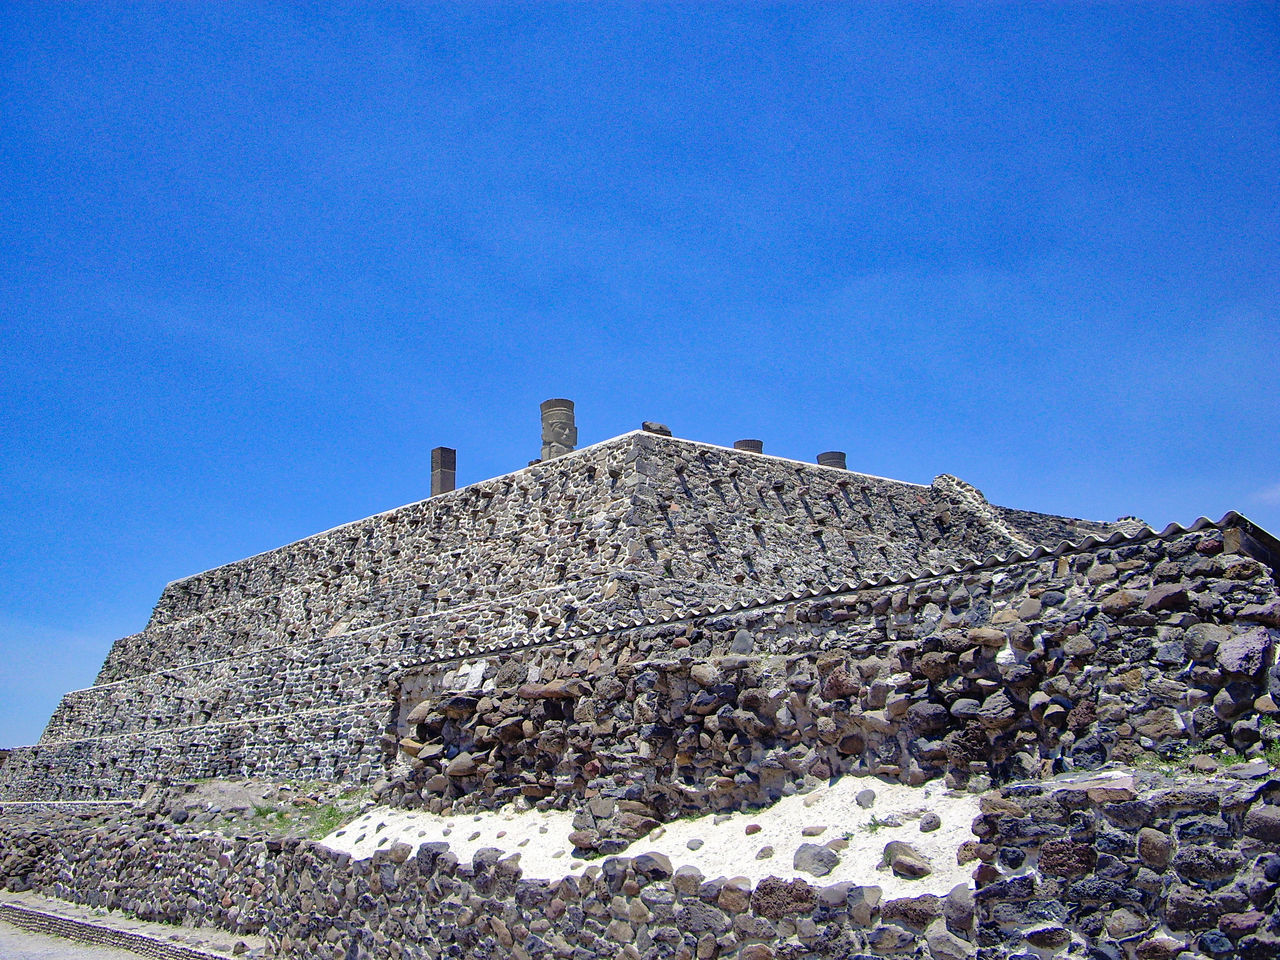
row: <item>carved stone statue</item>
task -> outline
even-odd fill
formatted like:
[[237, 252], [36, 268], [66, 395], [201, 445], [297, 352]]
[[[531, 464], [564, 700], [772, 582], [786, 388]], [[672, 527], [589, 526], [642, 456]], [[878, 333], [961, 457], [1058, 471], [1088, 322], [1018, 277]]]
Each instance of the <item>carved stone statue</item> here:
[[540, 406], [542, 426], [542, 448], [541, 457], [544, 461], [574, 451], [578, 437], [574, 417], [574, 405], [572, 401], [560, 398], [545, 400]]

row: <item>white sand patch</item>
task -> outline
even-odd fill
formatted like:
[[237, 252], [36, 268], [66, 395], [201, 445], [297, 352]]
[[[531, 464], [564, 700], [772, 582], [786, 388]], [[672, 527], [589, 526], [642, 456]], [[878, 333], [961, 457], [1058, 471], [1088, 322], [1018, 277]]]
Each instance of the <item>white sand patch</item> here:
[[[769, 808], [715, 817], [711, 815], [671, 822], [632, 844], [621, 857], [657, 851], [669, 857], [674, 867], [693, 865], [708, 879], [742, 877], [754, 883], [770, 875], [788, 879], [798, 876], [820, 886], [844, 881], [882, 887], [884, 899], [928, 893], [943, 895], [957, 884], [970, 883], [970, 869], [956, 864], [956, 848], [973, 837], [970, 823], [979, 812], [976, 795], [948, 792], [940, 780], [918, 788], [848, 775], [828, 787], [783, 799]], [[439, 815], [377, 807], [322, 840], [326, 846], [363, 859], [399, 840], [413, 845], [444, 840], [463, 863], [482, 847], [496, 847], [508, 854], [519, 853], [524, 877], [554, 879], [581, 872], [592, 861], [576, 858], [567, 837], [573, 828], [571, 812], [542, 812], [509, 807], [498, 811], [459, 815]], [[892, 840], [906, 841], [927, 858], [934, 872], [921, 879], [900, 879], [880, 863], [885, 845]], [[793, 853], [803, 843], [825, 844], [842, 838], [847, 843], [833, 872], [821, 878], [793, 869]], [[919, 817], [928, 810], [942, 821], [941, 828], [924, 834], [919, 828]], [[870, 809], [859, 806], [854, 798], [865, 788], [875, 791], [876, 799]], [[826, 827], [819, 835], [803, 836], [803, 829]], [[757, 859], [765, 846], [774, 848], [772, 857]], [[761, 828], [748, 835], [748, 825]]]
[[[845, 881], [882, 887], [886, 899], [932, 893], [943, 895], [959, 883], [969, 883], [971, 867], [960, 867], [956, 861], [956, 848], [973, 837], [970, 825], [979, 812], [976, 795], [962, 794], [949, 795], [940, 781], [917, 788], [872, 779], [846, 776], [829, 787], [786, 798], [766, 809], [733, 814], [717, 824], [711, 816], [669, 823], [655, 840], [653, 834], [634, 843], [626, 853], [634, 856], [651, 849], [668, 855], [674, 865], [694, 864], [709, 878], [743, 876], [754, 883], [771, 875], [788, 879], [798, 876], [822, 885]], [[825, 844], [840, 837], [849, 845], [839, 852], [840, 862], [826, 877], [817, 878], [792, 868], [793, 853], [801, 843]], [[933, 871], [929, 876], [913, 880], [900, 878], [880, 865], [885, 845], [892, 840], [906, 841], [928, 859]], [[942, 827], [924, 834], [919, 829], [919, 816], [928, 810], [940, 816]], [[854, 798], [863, 789], [873, 789], [877, 800], [868, 810], [859, 806]], [[818, 836], [803, 837], [804, 827], [827, 827]], [[756, 859], [764, 846], [774, 847], [773, 857]], [[701, 839], [704, 843], [697, 851], [688, 850], [688, 841]], [[759, 824], [760, 831], [748, 836], [746, 827]]]
[[460, 862], [470, 862], [475, 852], [484, 847], [496, 847], [506, 854], [519, 853], [523, 875], [530, 878], [558, 879], [581, 870], [588, 863], [572, 856], [573, 847], [567, 838], [572, 829], [573, 812], [520, 810], [510, 805], [500, 810], [470, 814], [443, 815], [381, 807], [376, 807], [323, 839], [321, 843], [332, 849], [350, 854], [357, 859], [367, 858], [401, 840], [416, 847], [424, 843], [445, 841]]

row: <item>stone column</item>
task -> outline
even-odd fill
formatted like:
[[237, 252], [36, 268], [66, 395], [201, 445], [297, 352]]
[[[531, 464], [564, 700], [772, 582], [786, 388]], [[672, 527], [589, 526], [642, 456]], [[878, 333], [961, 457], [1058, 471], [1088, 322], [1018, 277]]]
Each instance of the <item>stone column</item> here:
[[763, 453], [763, 441], [756, 439], [743, 439], [734, 442], [733, 447], [738, 450], [756, 453]]
[[434, 497], [454, 490], [456, 482], [456, 449], [441, 446], [431, 449], [431, 496]]
[[823, 466], [836, 468], [844, 470], [847, 469], [846, 456], [845, 452], [841, 451], [829, 451], [818, 454], [817, 459], [817, 463]]
[[542, 442], [541, 459], [545, 461], [574, 451], [578, 437], [574, 416], [574, 404], [571, 400], [556, 398], [544, 401], [540, 406], [542, 429]]

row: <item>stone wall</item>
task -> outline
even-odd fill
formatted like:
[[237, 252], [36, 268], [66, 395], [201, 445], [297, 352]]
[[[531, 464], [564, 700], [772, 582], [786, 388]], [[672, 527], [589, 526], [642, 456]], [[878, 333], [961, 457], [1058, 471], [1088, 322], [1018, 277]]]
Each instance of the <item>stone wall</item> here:
[[[397, 845], [360, 862], [303, 839], [201, 835], [137, 812], [94, 821], [46, 807], [38, 818], [10, 803], [0, 824], [0, 883], [147, 918], [264, 935], [280, 955], [318, 958], [387, 957], [731, 958], [893, 956], [997, 960], [1058, 952], [1107, 960], [1173, 960], [1181, 953], [1226, 960], [1275, 957], [1280, 930], [1280, 788], [1266, 760], [1280, 750], [1279, 595], [1271, 539], [1232, 515], [1220, 523], [1091, 539], [931, 573], [667, 611], [609, 597], [607, 629], [578, 616], [492, 639], [467, 634], [467, 616], [355, 628], [302, 649], [244, 649], [224, 660], [114, 681], [70, 696], [42, 744], [15, 751], [1, 772], [12, 794], [40, 800], [119, 796], [152, 779], [221, 776], [372, 781], [381, 803], [460, 813], [516, 800], [573, 810], [577, 853], [599, 859], [574, 880], [523, 880], [516, 860], [485, 852], [462, 864], [441, 845]], [[943, 776], [952, 787], [985, 793], [973, 837], [958, 856], [974, 864], [973, 887], [885, 902], [878, 887], [706, 878], [654, 856], [613, 856], [675, 816], [767, 804], [848, 771], [919, 783]], [[1213, 780], [1193, 775], [1238, 760]], [[1131, 773], [1118, 777], [1093, 773], [1119, 764]]]
[[977, 864], [978, 944], [997, 955], [1030, 954], [1074, 944], [1091, 946], [1093, 956], [1113, 960], [1134, 956], [1143, 960], [1184, 956], [1270, 960], [1280, 955], [1280, 782], [1255, 768], [1238, 770], [1236, 778], [1143, 784], [1143, 778], [1124, 777], [1072, 783], [1027, 783], [1007, 788], [1001, 797], [984, 798], [974, 829], [977, 839], [961, 853]]
[[334, 781], [365, 784], [384, 774], [388, 755], [384, 743], [386, 700], [381, 698], [371, 702], [296, 714], [289, 722], [276, 718], [264, 722], [242, 721], [87, 740], [75, 740], [19, 749], [3, 772], [6, 801], [84, 801], [139, 797], [149, 784], [179, 779], [236, 778], [248, 777], [274, 781]]
[[[646, 553], [661, 566], [662, 578], [644, 585], [646, 612], [663, 616], [700, 599], [702, 603], [755, 601], [765, 592], [807, 591], [845, 582], [915, 574], [1018, 550], [1028, 553], [1038, 544], [1055, 546], [1064, 530], [1074, 529], [1076, 541], [1089, 533], [1109, 535], [1111, 526], [1044, 517], [1051, 543], [1027, 537], [1023, 528], [1010, 523], [970, 485], [946, 475], [925, 486], [723, 448], [642, 434], [637, 437], [633, 538], [627, 546], [628, 558], [643, 558]], [[716, 595], [683, 596], [666, 585], [670, 580], [719, 585]]]
[[464, 608], [533, 606], [538, 617], [564, 618], [554, 603], [523, 604], [514, 599], [531, 594], [554, 598], [572, 584], [590, 586], [562, 599], [577, 605], [607, 602], [607, 581], [622, 582], [626, 603], [659, 615], [689, 604], [740, 601], [770, 589], [801, 589], [892, 573], [897, 575], [1030, 548], [1046, 535], [1054, 543], [1066, 534], [1101, 533], [1111, 527], [1014, 511], [1021, 521], [1010, 524], [969, 485], [945, 476], [928, 487], [637, 432], [512, 474], [337, 528], [275, 550], [175, 582], [166, 587], [144, 632], [117, 641], [98, 681], [107, 682], [250, 651], [344, 635], [374, 626], [428, 618]]
[[[253, 776], [294, 779], [341, 778], [364, 783], [385, 773], [406, 726], [395, 705], [447, 664], [462, 660], [520, 660], [521, 653], [574, 637], [605, 636], [638, 622], [703, 616], [718, 605], [753, 608], [772, 595], [826, 591], [848, 580], [907, 575], [998, 554], [1033, 551], [1032, 536], [1054, 539], [1066, 531], [1106, 532], [1105, 526], [992, 508], [973, 487], [946, 476], [927, 487], [638, 432], [541, 465], [333, 530], [278, 550], [170, 584], [145, 631], [117, 642], [95, 686], [66, 695], [35, 748], [24, 748], [0, 778], [0, 799], [79, 799], [135, 796], [147, 780], [165, 777]], [[651, 652], [664, 649], [661, 631], [644, 642]]]
[[[459, 809], [500, 804], [520, 795], [570, 807], [595, 794], [642, 802], [652, 819], [771, 802], [802, 781], [855, 770], [917, 784], [943, 775], [959, 786], [1044, 776], [1116, 762], [1161, 762], [1198, 752], [1261, 755], [1280, 691], [1275, 655], [1280, 599], [1268, 568], [1252, 557], [1222, 551], [1233, 530], [1205, 529], [1103, 544], [895, 584], [868, 586], [636, 626], [501, 657], [420, 667], [400, 680], [412, 693], [399, 704], [401, 747], [409, 766], [379, 791], [390, 803]], [[606, 850], [617, 840], [613, 822], [584, 825], [583, 846]]]
[[602, 580], [607, 568], [593, 538], [608, 538], [623, 525], [631, 493], [622, 479], [632, 444], [626, 440], [594, 447], [556, 461], [368, 518], [263, 554], [172, 583], [164, 591], [145, 632], [116, 643], [98, 681], [105, 682], [251, 651], [343, 635], [371, 626], [431, 616], [454, 608], [503, 603], [531, 591], [554, 592], [565, 583]]
[[725, 877], [709, 878], [656, 854], [607, 858], [562, 881], [524, 880], [516, 857], [484, 848], [461, 864], [444, 843], [397, 844], [361, 862], [300, 839], [240, 838], [185, 833], [163, 822], [121, 818], [104, 830], [53, 817], [40, 824], [0, 823], [0, 884], [156, 921], [184, 923], [264, 936], [274, 954], [328, 960], [368, 958], [732, 958], [914, 956], [942, 960], [1067, 955], [1170, 960], [1187, 950], [1222, 960], [1271, 960], [1280, 946], [1280, 783], [1250, 770], [1233, 779], [1181, 781], [1153, 775], [1014, 785], [984, 795], [973, 838], [957, 856], [975, 864], [973, 888], [962, 884], [945, 897], [930, 895], [883, 900], [880, 887], [767, 879], [755, 885]]
[[154, 960], [226, 960], [227, 955], [224, 951], [212, 952], [151, 937], [138, 933], [116, 929], [92, 921], [66, 917], [11, 903], [0, 904], [0, 922], [34, 933], [58, 937], [93, 946], [99, 946], [128, 951], [132, 954]]
[[1089, 536], [1104, 540], [1117, 531], [1132, 535], [1141, 531], [1147, 525], [1138, 518], [1128, 518], [1110, 523], [1102, 523], [1075, 518], [1068, 518], [1005, 507], [993, 507], [994, 511], [1007, 526], [1028, 542], [1053, 549], [1064, 541], [1076, 543]]
[[[38, 747], [20, 749], [0, 776], [10, 800], [134, 797], [150, 779], [236, 776], [366, 783], [394, 773], [389, 799], [409, 803], [558, 795], [564, 805], [611, 782], [641, 777], [666, 785], [662, 811], [700, 804], [768, 800], [787, 782], [810, 771], [864, 770], [914, 783], [945, 773], [1003, 778], [1169, 751], [1180, 744], [1261, 749], [1257, 701], [1271, 691], [1276, 592], [1266, 566], [1247, 555], [1222, 553], [1227, 538], [1240, 548], [1240, 526], [1065, 547], [1051, 554], [912, 580], [787, 596], [765, 603], [677, 612], [600, 632], [580, 620], [490, 645], [464, 634], [466, 613], [345, 635], [106, 684], [68, 695]], [[746, 738], [756, 745], [749, 762], [724, 763], [731, 743]], [[413, 768], [398, 773], [392, 764], [401, 738]], [[638, 611], [615, 606], [608, 615], [624, 622]], [[1239, 659], [1223, 665], [1220, 647]]]

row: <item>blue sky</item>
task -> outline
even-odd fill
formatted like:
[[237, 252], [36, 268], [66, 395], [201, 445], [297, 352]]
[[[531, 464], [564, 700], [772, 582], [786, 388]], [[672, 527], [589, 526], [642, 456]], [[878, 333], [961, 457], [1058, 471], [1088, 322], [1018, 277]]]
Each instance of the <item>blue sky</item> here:
[[164, 583], [427, 495], [430, 447], [457, 447], [460, 484], [514, 470], [538, 454], [538, 402], [554, 395], [575, 398], [583, 446], [659, 419], [681, 436], [721, 443], [758, 436], [770, 452], [803, 459], [844, 448], [851, 468], [918, 482], [952, 472], [1003, 504], [1101, 519], [1136, 513], [1157, 526], [1236, 509], [1280, 533], [1280, 262], [1280, 16], [1273, 5], [414, 5], [382, 7], [5, 3], [0, 19], [0, 746], [34, 741], [62, 691], [90, 684], [113, 639], [141, 629]]

